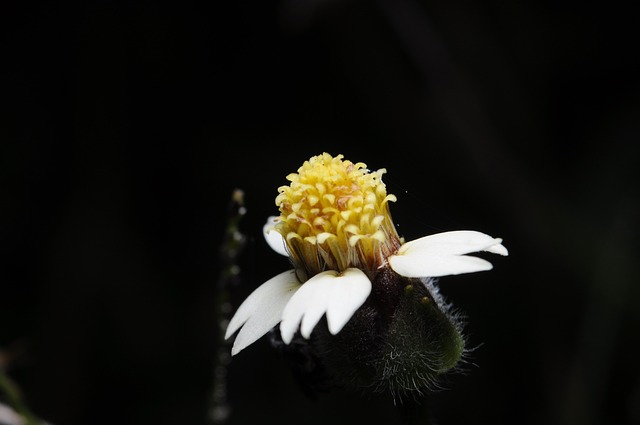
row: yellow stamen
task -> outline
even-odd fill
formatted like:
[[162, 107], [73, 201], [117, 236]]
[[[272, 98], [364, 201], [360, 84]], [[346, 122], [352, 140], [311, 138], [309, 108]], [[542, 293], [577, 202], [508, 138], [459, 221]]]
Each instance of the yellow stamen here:
[[371, 172], [364, 163], [354, 163], [343, 159], [343, 155], [334, 156], [324, 153], [304, 162], [297, 172], [287, 175], [290, 185], [280, 187], [275, 201], [280, 211], [279, 221], [275, 227], [285, 238], [295, 266], [304, 270], [306, 276], [310, 277], [324, 270], [330, 269], [341, 271], [351, 267], [359, 268], [371, 276], [401, 244], [390, 216], [388, 203], [396, 200], [395, 196], [388, 194], [382, 179], [385, 169]]

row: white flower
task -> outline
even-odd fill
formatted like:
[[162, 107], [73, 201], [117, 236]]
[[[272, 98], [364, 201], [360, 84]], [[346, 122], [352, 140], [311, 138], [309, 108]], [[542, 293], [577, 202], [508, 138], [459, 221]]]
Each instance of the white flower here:
[[277, 252], [290, 258], [295, 267], [272, 278], [254, 290], [240, 306], [227, 327], [225, 340], [237, 333], [232, 349], [233, 356], [260, 338], [280, 323], [281, 339], [289, 345], [298, 330], [307, 340], [322, 317], [326, 316], [329, 332], [334, 335], [339, 333], [358, 309], [364, 304], [372, 290], [372, 283], [380, 269], [389, 268], [399, 275], [410, 278], [437, 277], [490, 270], [493, 266], [489, 261], [468, 254], [484, 251], [505, 256], [509, 253], [500, 240], [480, 232], [467, 230], [446, 232], [423, 237], [406, 243], [396, 234], [387, 205], [396, 198], [387, 194], [381, 179], [384, 169], [372, 174], [363, 163], [355, 164], [342, 160], [342, 156], [333, 157], [325, 153], [310, 159], [295, 173], [288, 176], [292, 186], [281, 186], [276, 202], [280, 206], [281, 216], [269, 218], [263, 229], [266, 241]]

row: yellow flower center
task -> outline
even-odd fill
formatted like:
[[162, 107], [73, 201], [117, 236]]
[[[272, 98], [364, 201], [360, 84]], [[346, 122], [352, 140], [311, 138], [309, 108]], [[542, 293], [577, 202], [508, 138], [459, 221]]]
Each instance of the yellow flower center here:
[[364, 163], [354, 163], [343, 159], [343, 154], [333, 157], [326, 152], [304, 162], [297, 172], [286, 176], [292, 184], [279, 187], [275, 202], [281, 213], [275, 228], [284, 237], [294, 265], [305, 272], [307, 278], [327, 269], [342, 271], [351, 267], [359, 268], [371, 276], [401, 244], [390, 215], [388, 202], [396, 202], [396, 196], [386, 193], [386, 187], [382, 180], [385, 168], [371, 173]]

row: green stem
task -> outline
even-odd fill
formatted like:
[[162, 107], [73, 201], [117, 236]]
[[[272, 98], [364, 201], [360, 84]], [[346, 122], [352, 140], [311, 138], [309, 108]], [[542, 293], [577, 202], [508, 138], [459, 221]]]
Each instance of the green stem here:
[[10, 407], [14, 409], [24, 420], [26, 425], [38, 425], [40, 422], [35, 415], [31, 413], [23, 401], [17, 388], [11, 379], [6, 374], [4, 370], [0, 368], [0, 393], [4, 394]]
[[244, 193], [237, 188], [232, 194], [231, 201], [229, 205], [227, 224], [225, 232], [225, 237], [220, 250], [220, 272], [217, 285], [217, 298], [215, 304], [216, 321], [219, 326], [218, 332], [220, 336], [217, 345], [218, 349], [214, 358], [212, 392], [210, 400], [209, 415], [210, 424], [221, 425], [227, 422], [232, 411], [227, 399], [227, 385], [226, 378], [228, 365], [230, 361], [230, 351], [228, 345], [224, 339], [225, 328], [228, 321], [227, 315], [231, 309], [229, 302], [229, 289], [238, 279], [240, 268], [238, 264], [238, 260], [246, 241], [246, 237], [240, 232], [239, 223], [246, 211], [244, 205]]

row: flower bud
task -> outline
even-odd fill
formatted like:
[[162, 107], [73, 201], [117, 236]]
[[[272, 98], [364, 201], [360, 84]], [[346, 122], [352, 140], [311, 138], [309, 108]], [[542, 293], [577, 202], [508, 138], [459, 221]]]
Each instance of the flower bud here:
[[407, 278], [396, 273], [388, 267], [383, 267], [374, 278], [372, 293], [339, 334], [333, 335], [328, 331], [325, 320], [320, 322], [309, 339], [297, 338], [288, 346], [282, 343], [275, 331], [271, 343], [284, 354], [306, 391], [322, 391], [332, 387], [368, 388], [373, 391], [389, 391], [394, 397], [401, 398], [412, 393], [420, 393], [438, 388], [441, 376], [454, 369], [464, 354], [465, 342], [461, 332], [461, 320], [449, 304], [445, 303], [433, 279]]

